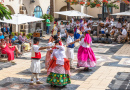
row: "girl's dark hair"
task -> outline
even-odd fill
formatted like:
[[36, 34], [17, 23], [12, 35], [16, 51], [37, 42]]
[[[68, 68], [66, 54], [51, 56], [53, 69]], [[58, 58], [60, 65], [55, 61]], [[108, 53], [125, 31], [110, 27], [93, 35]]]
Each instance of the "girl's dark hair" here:
[[88, 31], [85, 31], [85, 34], [88, 34]]
[[60, 42], [58, 41], [60, 40], [57, 40], [56, 39], [55, 44]]
[[33, 40], [34, 44], [35, 44], [41, 40], [37, 37], [36, 36]]
[[57, 35], [53, 35], [55, 36], [53, 37], [55, 41], [58, 40], [58, 36]]

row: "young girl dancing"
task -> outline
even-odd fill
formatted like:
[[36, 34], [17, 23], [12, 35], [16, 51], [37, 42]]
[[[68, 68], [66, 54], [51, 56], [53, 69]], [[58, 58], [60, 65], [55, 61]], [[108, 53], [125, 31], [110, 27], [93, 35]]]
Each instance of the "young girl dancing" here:
[[89, 67], [94, 67], [96, 64], [96, 60], [93, 50], [91, 48], [92, 40], [90, 36], [87, 31], [84, 33], [84, 37], [80, 39], [82, 40], [78, 43], [80, 43], [80, 46], [78, 50], [78, 57], [77, 55], [78, 59], [78, 62], [77, 67], [85, 67], [84, 70], [88, 71], [89, 69]]
[[61, 41], [57, 40], [55, 43], [56, 47], [54, 49], [53, 47], [52, 57], [51, 55], [52, 59], [50, 62], [49, 67], [47, 73], [48, 77], [47, 78], [47, 83], [51, 84], [53, 86], [67, 86], [65, 85], [70, 84], [70, 75], [69, 77], [70, 73], [70, 66], [69, 61], [70, 60], [66, 59], [65, 51], [65, 47], [62, 45]]

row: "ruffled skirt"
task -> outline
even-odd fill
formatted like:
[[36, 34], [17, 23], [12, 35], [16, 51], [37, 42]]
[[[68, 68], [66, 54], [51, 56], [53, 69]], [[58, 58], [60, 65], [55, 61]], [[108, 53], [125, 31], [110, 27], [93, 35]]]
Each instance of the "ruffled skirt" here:
[[87, 48], [80, 46], [78, 50], [78, 67], [94, 67], [96, 64], [96, 60], [95, 55], [92, 49], [90, 48], [92, 47], [88, 48]]

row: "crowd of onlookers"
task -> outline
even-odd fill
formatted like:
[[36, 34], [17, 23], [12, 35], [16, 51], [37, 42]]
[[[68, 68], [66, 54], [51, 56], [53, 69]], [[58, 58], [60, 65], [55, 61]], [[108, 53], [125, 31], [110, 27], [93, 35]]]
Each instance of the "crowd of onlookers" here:
[[17, 59], [19, 56], [20, 55], [24, 52], [22, 51], [30, 51], [31, 49], [31, 40], [27, 39], [26, 34], [27, 33], [22, 33], [22, 32], [18, 34], [17, 31], [13, 37], [13, 35], [1, 32], [0, 33], [0, 54], [1, 56], [5, 54], [8, 56], [8, 61], [9, 61], [13, 62], [15, 55]]
[[[84, 18], [83, 18], [80, 20], [75, 21], [73, 17], [70, 21], [69, 21], [66, 23], [65, 24], [62, 20], [59, 25], [57, 21], [54, 22], [54, 27], [52, 31], [53, 36], [54, 35], [58, 34], [59, 31], [60, 33], [60, 37], [64, 36], [65, 37], [65, 35], [64, 35], [66, 30], [67, 30], [67, 31], [71, 29], [72, 30], [76, 33], [74, 35], [75, 39], [79, 39], [85, 31], [88, 31], [91, 35], [92, 37], [95, 33], [96, 34], [99, 40], [104, 36], [105, 38], [106, 36], [106, 39], [110, 38], [114, 39], [112, 40], [115, 41], [119, 43], [121, 43], [121, 39], [122, 39], [126, 38], [128, 33], [127, 32], [129, 28], [129, 23], [128, 25], [127, 19], [125, 19], [122, 17], [121, 16], [116, 24], [114, 24], [114, 19], [113, 17], [109, 18], [107, 17], [105, 22], [102, 21], [100, 17], [98, 21], [93, 21], [92, 18], [89, 18], [89, 20], [87, 20]], [[97, 28], [96, 29], [94, 28], [96, 24]]]
[[[107, 17], [105, 22], [102, 21], [100, 17], [98, 21], [93, 21], [92, 18], [89, 18], [89, 20], [87, 20], [84, 18], [83, 18], [80, 20], [75, 20], [73, 17], [69, 22], [63, 23], [65, 22], [61, 21], [60, 24], [56, 21], [54, 22], [54, 26], [52, 31], [52, 35], [57, 35], [58, 37], [66, 40], [67, 34], [67, 33], [69, 30], [73, 30], [74, 32], [74, 39], [80, 39], [83, 35], [83, 33], [87, 31], [91, 36], [92, 38], [94, 34], [96, 34], [98, 39], [100, 40], [103, 37], [107, 38], [105, 39], [112, 38], [113, 38], [113, 41], [118, 41], [116, 42], [120, 43], [122, 39], [127, 37], [129, 33], [128, 34], [129, 27], [129, 23], [128, 25], [127, 19], [125, 19], [122, 17], [121, 16], [116, 24], [114, 24], [114, 19], [113, 17], [109, 18]], [[7, 54], [8, 56], [8, 60], [10, 61], [14, 60], [14, 56], [15, 54], [17, 58], [19, 54], [23, 54], [20, 52], [26, 51], [30, 51], [31, 47], [31, 40], [27, 39], [26, 34], [27, 33], [17, 33], [16, 31], [15, 35], [11, 35], [11, 31], [12, 32], [9, 28], [10, 27], [1, 27], [0, 38], [0, 54]], [[47, 34], [49, 34], [50, 22], [48, 17], [47, 23], [48, 21], [47, 30]], [[95, 30], [94, 25], [96, 25], [97, 26]], [[20, 49], [19, 50], [19, 45], [21, 45]]]

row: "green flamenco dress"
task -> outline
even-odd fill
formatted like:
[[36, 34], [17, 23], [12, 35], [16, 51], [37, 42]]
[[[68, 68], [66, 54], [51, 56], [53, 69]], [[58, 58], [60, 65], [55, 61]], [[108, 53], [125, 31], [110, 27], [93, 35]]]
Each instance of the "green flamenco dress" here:
[[[70, 81], [70, 76], [69, 75], [70, 75], [70, 66], [69, 66], [69, 60], [65, 58], [64, 60], [64, 65], [62, 67], [64, 67], [59, 70], [56, 70], [56, 71], [59, 71], [59, 73], [56, 73], [54, 68], [57, 67], [57, 64], [56, 64], [56, 58], [55, 57], [53, 57], [53, 60], [50, 61], [50, 64], [47, 72], [48, 72], [47, 83], [51, 84], [51, 85], [56, 85], [56, 86], [64, 86], [71, 83], [72, 82]], [[62, 71], [61, 69], [63, 69], [64, 68], [65, 71], [65, 73], [63, 73], [61, 75], [60, 70]]]
[[47, 78], [47, 83], [51, 84], [52, 85], [63, 86], [71, 83], [70, 78], [71, 77], [67, 74], [61, 74], [53, 73], [51, 72], [49, 76]]

